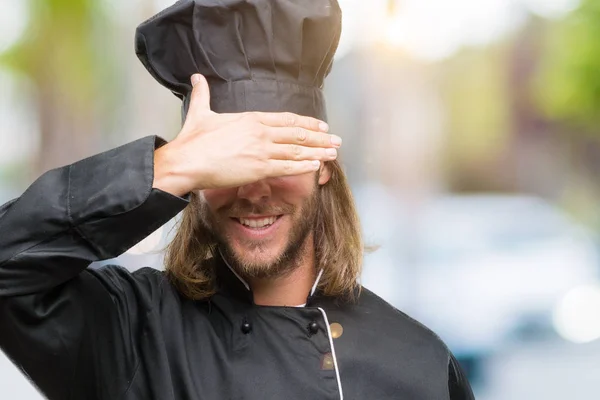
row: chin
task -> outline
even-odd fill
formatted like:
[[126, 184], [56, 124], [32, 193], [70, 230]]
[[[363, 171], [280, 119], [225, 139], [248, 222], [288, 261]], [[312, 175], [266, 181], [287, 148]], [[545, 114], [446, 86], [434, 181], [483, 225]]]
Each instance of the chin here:
[[266, 246], [262, 245], [240, 246], [235, 245], [230, 247], [233, 251], [233, 255], [237, 264], [240, 266], [243, 271], [251, 274], [254, 272], [263, 273], [268, 271], [273, 266], [279, 263], [284, 249], [279, 246]]

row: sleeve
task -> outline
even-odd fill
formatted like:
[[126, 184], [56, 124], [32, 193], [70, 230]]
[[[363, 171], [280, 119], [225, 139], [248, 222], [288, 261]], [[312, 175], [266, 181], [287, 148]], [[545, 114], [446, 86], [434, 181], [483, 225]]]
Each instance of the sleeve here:
[[450, 400], [474, 400], [474, 396], [470, 385], [460, 365], [454, 356], [455, 355], [450, 354], [448, 369], [448, 387], [450, 396]]
[[21, 197], [0, 207], [0, 347], [49, 399], [84, 398], [77, 395], [85, 387], [93, 394], [86, 398], [117, 398], [125, 391], [137, 365], [136, 337], [140, 334], [154, 296], [157, 279], [150, 273], [132, 274], [120, 267], [106, 267], [97, 271], [85, 269], [91, 262], [116, 257], [140, 241], [177, 214], [188, 204], [186, 200], [153, 188], [154, 150], [165, 142], [155, 137], [148, 137], [65, 167], [49, 171], [32, 184]]

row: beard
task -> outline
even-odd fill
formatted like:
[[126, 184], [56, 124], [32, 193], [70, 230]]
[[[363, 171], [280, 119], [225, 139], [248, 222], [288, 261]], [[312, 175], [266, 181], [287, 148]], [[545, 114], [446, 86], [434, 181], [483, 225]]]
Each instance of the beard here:
[[[247, 199], [240, 199], [234, 203], [221, 207], [214, 212], [210, 211], [205, 201], [201, 201], [200, 208], [201, 221], [212, 237], [226, 262], [240, 275], [245, 278], [256, 279], [270, 279], [284, 276], [295, 270], [314, 248], [314, 243], [311, 234], [315, 226], [318, 210], [320, 192], [316, 186], [311, 196], [299, 206], [288, 204], [280, 206], [259, 205], [250, 203]], [[269, 242], [265, 243], [259, 241], [243, 241], [245, 251], [240, 251], [234, 248], [231, 237], [221, 229], [221, 221], [228, 219], [230, 215], [244, 215], [246, 214], [273, 215], [285, 215], [291, 219], [291, 228], [284, 234], [287, 236], [283, 248], [275, 254], [268, 255], [273, 251]]]

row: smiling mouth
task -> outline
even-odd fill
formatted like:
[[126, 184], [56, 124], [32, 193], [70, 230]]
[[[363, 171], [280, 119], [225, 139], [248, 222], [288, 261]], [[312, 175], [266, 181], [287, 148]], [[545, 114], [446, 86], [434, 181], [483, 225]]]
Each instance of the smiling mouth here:
[[260, 218], [232, 218], [242, 225], [247, 228], [256, 229], [265, 229], [269, 227], [275, 223], [278, 219], [282, 217], [282, 215], [277, 215], [279, 216], [275, 216]]

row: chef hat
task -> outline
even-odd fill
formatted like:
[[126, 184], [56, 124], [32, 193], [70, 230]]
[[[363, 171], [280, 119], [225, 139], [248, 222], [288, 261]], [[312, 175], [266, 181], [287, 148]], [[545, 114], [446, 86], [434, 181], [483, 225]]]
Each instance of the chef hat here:
[[274, 112], [287, 111], [326, 120], [325, 98], [322, 91], [324, 80], [330, 71], [341, 33], [341, 11], [336, 0], [181, 0], [140, 25], [136, 32], [136, 54], [155, 79], [183, 100], [183, 115], [187, 113], [191, 91], [190, 76], [198, 71], [207, 78], [211, 93], [211, 109], [219, 113], [230, 112], [257, 111]]

